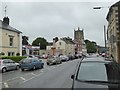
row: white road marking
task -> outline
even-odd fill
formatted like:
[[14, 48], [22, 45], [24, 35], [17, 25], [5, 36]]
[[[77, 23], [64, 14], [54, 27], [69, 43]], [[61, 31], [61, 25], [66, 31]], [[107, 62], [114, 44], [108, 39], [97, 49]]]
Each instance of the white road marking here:
[[25, 81], [26, 79], [22, 77], [19, 78]]
[[[4, 81], [2, 82], [7, 82], [15, 79], [20, 78], [20, 75], [19, 77], [17, 77], [10, 79]], [[30, 74], [32, 73], [27, 73], [29, 74], [21, 75], [21, 78], [23, 76], [25, 76]]]
[[44, 72], [42, 69], [41, 72]]
[[5, 88], [8, 88], [9, 87], [7, 83], [5, 81], [4, 84]]
[[37, 75], [33, 73], [32, 73], [31, 74], [35, 76]]
[[21, 84], [33, 79], [34, 78], [35, 78], [43, 74], [44, 73], [41, 73], [33, 77], [22, 82]]

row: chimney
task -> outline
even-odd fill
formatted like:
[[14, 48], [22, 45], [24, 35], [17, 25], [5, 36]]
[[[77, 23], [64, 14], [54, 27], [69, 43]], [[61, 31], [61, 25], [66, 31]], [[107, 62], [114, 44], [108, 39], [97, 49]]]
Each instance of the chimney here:
[[3, 19], [3, 23], [7, 23], [5, 24], [9, 25], [9, 18], [8, 17], [4, 17]]
[[53, 45], [55, 48], [55, 38], [53, 38]]

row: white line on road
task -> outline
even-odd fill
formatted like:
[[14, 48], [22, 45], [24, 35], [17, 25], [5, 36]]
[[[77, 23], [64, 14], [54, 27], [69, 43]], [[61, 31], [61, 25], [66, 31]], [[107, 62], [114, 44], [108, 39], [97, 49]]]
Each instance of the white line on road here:
[[32, 73], [31, 74], [35, 76], [37, 75], [33, 73]]
[[7, 83], [5, 81], [4, 84], [5, 88], [8, 88], [9, 87]]
[[41, 72], [44, 72], [42, 69]]
[[[18, 78], [20, 77], [16, 77], [14, 78], [3, 81], [3, 82], [7, 82]], [[27, 73], [29, 74], [21, 75], [22, 76], [26, 76], [32, 73]]]
[[44, 73], [41, 73], [33, 77], [22, 82], [21, 84], [33, 79], [34, 78], [35, 78], [43, 74]]
[[25, 81], [26, 79], [22, 77], [19, 78]]

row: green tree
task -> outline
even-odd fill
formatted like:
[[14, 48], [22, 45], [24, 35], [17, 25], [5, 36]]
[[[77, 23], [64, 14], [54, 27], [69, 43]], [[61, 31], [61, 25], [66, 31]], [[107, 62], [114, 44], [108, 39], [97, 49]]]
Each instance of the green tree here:
[[88, 40], [85, 40], [87, 51], [87, 53], [96, 53], [97, 50], [96, 45], [97, 45], [96, 42], [92, 41], [92, 42]]
[[39, 37], [35, 39], [32, 43], [33, 46], [40, 46], [40, 49], [46, 49], [47, 44], [48, 44], [47, 40], [41, 37]]

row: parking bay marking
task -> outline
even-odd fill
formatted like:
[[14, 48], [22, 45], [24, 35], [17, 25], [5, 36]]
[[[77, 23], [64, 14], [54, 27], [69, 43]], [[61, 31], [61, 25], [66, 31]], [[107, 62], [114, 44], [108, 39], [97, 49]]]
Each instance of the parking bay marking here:
[[[9, 79], [2, 82], [7, 82], [15, 79], [20, 78], [20, 77], [16, 77], [11, 79]], [[30, 74], [32, 73], [27, 73], [29, 74], [22, 75], [21, 78], [23, 76], [25, 76]]]
[[22, 79], [23, 81], [27, 80], [25, 78], [21, 77], [19, 78]]
[[4, 84], [5, 88], [8, 88], [9, 87], [7, 83], [5, 81]]

